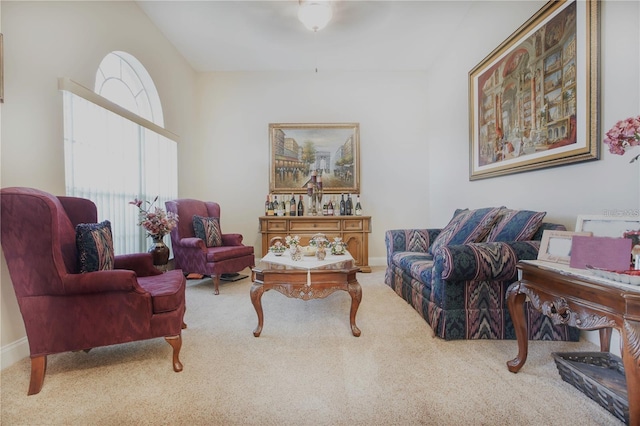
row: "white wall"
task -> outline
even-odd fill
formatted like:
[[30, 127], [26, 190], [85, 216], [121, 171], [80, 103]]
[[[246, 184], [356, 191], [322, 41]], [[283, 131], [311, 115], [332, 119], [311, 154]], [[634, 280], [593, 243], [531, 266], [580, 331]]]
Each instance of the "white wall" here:
[[[104, 56], [114, 50], [126, 51], [139, 59], [149, 72], [157, 87], [163, 107], [166, 128], [181, 137], [179, 152], [181, 156], [193, 141], [193, 129], [195, 73], [134, 2], [22, 2], [2, 1], [2, 28], [4, 36], [5, 102], [2, 107], [1, 152], [1, 186], [30, 186], [60, 195], [65, 194], [62, 113], [62, 97], [57, 88], [57, 77], [68, 77], [93, 90], [97, 67]], [[24, 340], [25, 332], [3, 255], [0, 259], [1, 287], [0, 306], [2, 366], [8, 365], [18, 357], [28, 355]], [[180, 167], [185, 167], [182, 157]]]
[[[247, 244], [253, 244], [260, 256], [260, 235], [258, 231], [258, 216], [264, 215], [264, 199], [269, 190], [269, 123], [321, 123], [360, 122], [361, 160], [361, 199], [365, 214], [373, 217], [369, 248], [370, 258], [379, 257], [378, 262], [384, 264], [384, 231], [393, 227], [426, 224], [428, 211], [426, 187], [427, 180], [427, 119], [426, 72], [405, 72], [333, 73], [323, 72], [321, 64], [319, 72], [279, 72], [213, 73], [201, 75], [198, 87], [202, 146], [198, 167], [207, 171], [205, 179], [191, 182], [189, 192], [196, 198], [213, 199], [222, 205], [221, 223], [224, 232], [241, 232]], [[233, 210], [233, 215], [224, 213]]]

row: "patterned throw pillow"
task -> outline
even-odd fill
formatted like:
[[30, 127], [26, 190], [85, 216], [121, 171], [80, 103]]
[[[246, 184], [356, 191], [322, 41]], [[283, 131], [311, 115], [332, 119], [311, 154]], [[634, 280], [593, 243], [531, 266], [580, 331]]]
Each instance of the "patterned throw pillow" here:
[[503, 209], [499, 216], [496, 224], [490, 232], [487, 238], [487, 242], [496, 242], [500, 241], [504, 242], [513, 241], [528, 241], [533, 237], [541, 225], [547, 212], [539, 212], [524, 210], [519, 210]]
[[219, 218], [205, 217], [194, 215], [193, 220], [194, 232], [196, 237], [202, 239], [207, 247], [215, 247], [222, 246], [222, 239]]
[[457, 245], [482, 241], [486, 236], [495, 222], [497, 215], [502, 210], [500, 206], [495, 208], [486, 208], [474, 210], [456, 210], [457, 214], [453, 217], [447, 226], [442, 230], [429, 249], [430, 254], [435, 255], [437, 250], [442, 247], [449, 245]]
[[76, 227], [76, 245], [78, 250], [79, 260], [79, 268], [81, 273], [114, 269], [114, 252], [110, 222], [106, 220], [100, 223], [84, 224], [78, 224]]

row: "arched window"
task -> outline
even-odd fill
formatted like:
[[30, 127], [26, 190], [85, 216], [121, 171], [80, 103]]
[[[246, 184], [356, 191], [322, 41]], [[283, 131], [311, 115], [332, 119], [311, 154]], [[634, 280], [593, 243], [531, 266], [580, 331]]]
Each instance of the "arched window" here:
[[97, 70], [94, 93], [66, 78], [59, 82], [64, 95], [66, 195], [88, 198], [95, 202], [98, 209], [99, 220], [111, 220], [114, 248], [117, 255], [146, 251], [149, 241], [143, 229], [138, 226], [138, 208], [128, 203], [136, 199], [152, 201], [158, 197], [155, 206], [164, 208], [164, 202], [177, 197], [177, 137], [163, 128], [163, 114], [159, 96], [150, 75], [139, 61], [128, 53], [116, 51], [105, 56]]

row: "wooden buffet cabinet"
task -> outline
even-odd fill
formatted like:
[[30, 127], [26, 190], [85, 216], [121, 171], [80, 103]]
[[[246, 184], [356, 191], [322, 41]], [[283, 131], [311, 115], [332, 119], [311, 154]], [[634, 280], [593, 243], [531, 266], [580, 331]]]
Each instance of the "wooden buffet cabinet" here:
[[301, 244], [307, 245], [311, 237], [317, 233], [324, 233], [331, 242], [334, 237], [340, 237], [347, 244], [348, 250], [355, 260], [356, 265], [360, 267], [361, 272], [372, 272], [368, 262], [368, 235], [371, 231], [371, 216], [263, 216], [259, 218], [262, 237], [262, 254], [264, 255], [268, 252], [269, 242], [272, 238], [278, 236], [283, 238], [289, 235], [298, 235], [301, 239]]

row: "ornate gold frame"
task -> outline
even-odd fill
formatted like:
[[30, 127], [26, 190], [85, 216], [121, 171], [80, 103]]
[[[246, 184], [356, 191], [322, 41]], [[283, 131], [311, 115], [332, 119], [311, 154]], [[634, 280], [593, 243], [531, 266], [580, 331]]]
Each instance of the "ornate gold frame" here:
[[290, 193], [299, 194], [306, 193], [311, 170], [315, 169], [319, 176], [323, 175], [323, 194], [360, 193], [360, 154], [359, 123], [327, 123], [315, 124], [309, 123], [297, 124], [293, 123], [271, 124], [269, 126], [270, 144], [270, 163], [269, 192], [274, 193]]
[[548, 167], [600, 159], [599, 128], [599, 0], [575, 1], [550, 1], [474, 68], [469, 73], [470, 181]]

